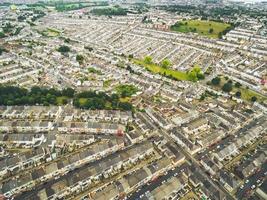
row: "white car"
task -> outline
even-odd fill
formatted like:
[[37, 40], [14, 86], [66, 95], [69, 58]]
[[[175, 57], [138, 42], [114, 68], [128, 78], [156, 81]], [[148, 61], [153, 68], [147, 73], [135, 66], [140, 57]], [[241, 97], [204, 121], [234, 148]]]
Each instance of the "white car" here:
[[257, 186], [253, 185], [252, 184], [251, 189], [255, 189], [256, 187]]

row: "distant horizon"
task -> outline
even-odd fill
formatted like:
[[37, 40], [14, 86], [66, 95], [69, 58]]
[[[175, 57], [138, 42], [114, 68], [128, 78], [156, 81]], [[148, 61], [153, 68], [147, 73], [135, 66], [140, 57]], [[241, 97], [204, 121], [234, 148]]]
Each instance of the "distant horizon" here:
[[244, 2], [263, 2], [267, 0], [229, 0], [232, 1], [238, 1], [241, 2], [239, 1]]

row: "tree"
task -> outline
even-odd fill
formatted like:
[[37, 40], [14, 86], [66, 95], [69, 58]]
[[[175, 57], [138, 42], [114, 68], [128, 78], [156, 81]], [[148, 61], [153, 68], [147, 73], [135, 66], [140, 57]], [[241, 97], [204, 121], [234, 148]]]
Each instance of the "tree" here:
[[134, 72], [130, 65], [127, 65], [126, 69], [131, 73], [133, 73]]
[[198, 80], [202, 80], [205, 79], [205, 75], [202, 73], [198, 73], [197, 76]]
[[119, 104], [119, 108], [123, 110], [132, 110], [133, 107], [131, 106], [133, 105], [128, 102], [120, 102]]
[[78, 55], [80, 54], [76, 55], [76, 61], [80, 63], [78, 64], [82, 64], [84, 60], [84, 59], [83, 55]]
[[235, 87], [240, 88], [242, 85], [238, 82], [236, 82], [235, 85]]
[[252, 102], [256, 102], [257, 101], [257, 97], [253, 96], [252, 95], [251, 100]]
[[196, 82], [198, 80], [196, 72], [195, 73], [192, 69], [192, 71], [188, 72], [188, 77], [190, 81]]
[[240, 98], [241, 96], [241, 92], [239, 91], [237, 91], [235, 95], [236, 97]]
[[87, 46], [83, 47], [89, 51], [89, 52], [93, 51], [93, 48], [89, 46]]
[[151, 56], [147, 56], [144, 58], [144, 62], [147, 64], [151, 64], [152, 62], [152, 57]]
[[165, 69], [169, 68], [171, 66], [171, 62], [167, 59], [165, 59], [161, 62], [161, 66]]
[[211, 82], [213, 85], [219, 85], [221, 81], [221, 78], [220, 77], [216, 77], [212, 79]]
[[74, 96], [75, 90], [71, 88], [67, 88], [62, 90], [62, 95], [68, 97], [72, 98]]
[[65, 105], [68, 103], [68, 100], [64, 98], [63, 100], [62, 98], [62, 104]]
[[211, 34], [214, 32], [213, 28], [210, 28], [209, 31], [210, 35]]
[[203, 93], [204, 94], [201, 94], [200, 100], [203, 101], [206, 97], [207, 96]]
[[0, 38], [3, 38], [7, 36], [2, 32], [0, 32]]
[[205, 77], [199, 66], [195, 66], [189, 73], [188, 71], [188, 79], [191, 81], [195, 82], [201, 79], [204, 79]]
[[63, 45], [59, 47], [58, 50], [59, 52], [64, 53], [69, 52], [70, 51], [70, 47], [66, 46], [67, 45]]
[[70, 41], [70, 38], [65, 38], [64, 41], [66, 43], [70, 43], [71, 39]]
[[222, 89], [224, 92], [228, 92], [232, 91], [232, 84], [228, 82], [224, 84], [222, 88]]

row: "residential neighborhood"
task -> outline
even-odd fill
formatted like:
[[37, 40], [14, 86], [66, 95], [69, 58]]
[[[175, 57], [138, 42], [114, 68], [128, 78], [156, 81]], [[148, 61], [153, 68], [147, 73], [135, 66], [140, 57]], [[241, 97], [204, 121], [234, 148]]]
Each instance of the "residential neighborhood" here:
[[120, 200], [267, 200], [267, 6], [266, 2], [219, 0], [208, 1], [204, 0], [105, 0], [101, 1], [85, 0], [48, 1], [26, 0], [0, 1], [0, 199], [29, 200], [47, 199]]

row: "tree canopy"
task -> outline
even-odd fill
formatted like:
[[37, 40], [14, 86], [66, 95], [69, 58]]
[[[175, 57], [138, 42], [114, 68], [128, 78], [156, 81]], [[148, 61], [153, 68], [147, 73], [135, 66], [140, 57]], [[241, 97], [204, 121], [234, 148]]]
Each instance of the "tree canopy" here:
[[165, 59], [161, 62], [161, 66], [166, 69], [170, 67], [171, 65], [171, 64], [170, 60], [166, 59]]
[[120, 7], [119, 6], [115, 6], [111, 8], [96, 8], [91, 10], [90, 12], [95, 15], [101, 15], [110, 16], [114, 16], [127, 15], [128, 10]]
[[80, 63], [79, 64], [83, 63], [84, 59], [83, 55], [78, 54], [77, 56], [76, 54], [76, 61]]
[[151, 64], [153, 59], [152, 58], [151, 56], [147, 56], [144, 58], [144, 62], [147, 64]]
[[222, 88], [222, 89], [224, 92], [228, 92], [232, 91], [233, 88], [232, 83], [228, 82], [224, 84]]
[[116, 89], [117, 92], [119, 96], [123, 98], [125, 97], [129, 97], [136, 93], [138, 90], [135, 86], [131, 85], [119, 85]]
[[70, 51], [70, 47], [66, 46], [67, 45], [63, 45], [59, 47], [58, 50], [59, 52], [64, 53], [69, 52]]
[[205, 77], [203, 73], [200, 68], [201, 67], [195, 66], [192, 70], [188, 72], [188, 77], [190, 81], [196, 82], [196, 81], [204, 79]]
[[212, 79], [211, 82], [213, 85], [219, 85], [221, 81], [221, 78], [220, 77], [216, 77]]
[[256, 102], [257, 101], [257, 97], [253, 96], [252, 95], [251, 100], [252, 102]]

